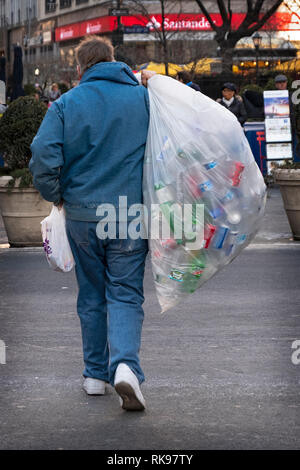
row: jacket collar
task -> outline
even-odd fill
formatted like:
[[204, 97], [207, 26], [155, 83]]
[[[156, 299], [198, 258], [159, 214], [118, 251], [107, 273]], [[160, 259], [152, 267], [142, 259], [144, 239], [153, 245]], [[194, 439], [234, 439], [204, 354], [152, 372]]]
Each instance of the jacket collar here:
[[122, 62], [99, 62], [88, 69], [84, 74], [80, 82], [80, 84], [97, 80], [106, 80], [135, 86], [139, 85], [139, 83], [128, 65]]

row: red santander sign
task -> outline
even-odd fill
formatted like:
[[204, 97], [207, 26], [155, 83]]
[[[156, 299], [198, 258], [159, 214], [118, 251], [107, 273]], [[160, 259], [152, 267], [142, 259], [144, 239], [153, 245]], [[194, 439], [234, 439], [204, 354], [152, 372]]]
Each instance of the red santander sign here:
[[[58, 42], [78, 38], [90, 34], [98, 34], [111, 32], [117, 28], [117, 18], [112, 16], [104, 16], [91, 20], [72, 24], [57, 28], [55, 32], [55, 40]], [[204, 15], [200, 14], [166, 14], [164, 20], [164, 27], [166, 31], [212, 31], [210, 24]], [[291, 13], [287, 12], [276, 12], [265, 25], [262, 29], [271, 30], [300, 30], [300, 20]], [[126, 27], [140, 26], [147, 27], [149, 31], [162, 30], [162, 15], [151, 15], [151, 18], [141, 15], [121, 17], [121, 23]], [[232, 15], [232, 28], [237, 29], [245, 18], [245, 13], [238, 13]], [[211, 14], [212, 21], [218, 26], [222, 25], [222, 19], [221, 14]]]
[[56, 42], [79, 38], [91, 34], [97, 34], [110, 32], [114, 30], [117, 26], [117, 21], [116, 17], [106, 16], [78, 23], [75, 23], [61, 27], [55, 29], [55, 38]]
[[[166, 14], [164, 20], [164, 29], [167, 31], [212, 31], [211, 25], [207, 19], [203, 14]], [[300, 30], [300, 19], [290, 12], [276, 12], [269, 20], [262, 29], [271, 30]], [[136, 25], [147, 26], [150, 31], [158, 30], [162, 30], [162, 15], [157, 14], [150, 17], [145, 17], [141, 15], [122, 17], [122, 24], [125, 26], [132, 26]], [[232, 29], [237, 29], [245, 18], [246, 14], [244, 13], [236, 13], [232, 15], [231, 26], [232, 24]], [[221, 26], [223, 22], [221, 15], [217, 13], [212, 13], [210, 16], [216, 26]]]
[[[167, 14], [164, 18], [164, 29], [167, 31], [185, 31], [189, 30], [200, 31], [206, 31], [211, 30], [210, 24], [204, 15], [200, 14]], [[158, 30], [162, 30], [162, 15], [158, 14], [147, 17], [141, 15], [122, 17], [122, 24], [127, 27], [139, 25], [148, 27], [150, 31]], [[218, 25], [222, 24], [221, 14], [211, 14], [213, 21]]]

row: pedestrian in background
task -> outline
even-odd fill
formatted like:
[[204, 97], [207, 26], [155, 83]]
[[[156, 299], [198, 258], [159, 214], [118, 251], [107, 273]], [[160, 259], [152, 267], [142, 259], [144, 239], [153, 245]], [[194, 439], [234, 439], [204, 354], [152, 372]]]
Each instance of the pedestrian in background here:
[[247, 118], [247, 114], [241, 97], [237, 97], [236, 92], [237, 90], [235, 84], [227, 82], [223, 84], [221, 91], [222, 93], [222, 98], [217, 99], [218, 104], [219, 103], [230, 111], [235, 115], [242, 126], [246, 122]]
[[39, 102], [41, 98], [42, 95], [40, 91], [38, 90], [36, 90], [34, 94], [34, 97], [37, 102]]
[[275, 88], [278, 90], [287, 90], [288, 88], [288, 80], [286, 76], [282, 74], [280, 74], [276, 76], [274, 80], [275, 82]]
[[[139, 84], [131, 70], [125, 63], [114, 61], [114, 48], [108, 40], [94, 36], [83, 40], [76, 50], [80, 83], [52, 104], [32, 144], [32, 157], [30, 164], [35, 186], [45, 199], [65, 208], [67, 234], [76, 264], [76, 273], [79, 289], [77, 308], [81, 323], [84, 361], [85, 365], [83, 387], [87, 394], [104, 395], [105, 385], [108, 381], [119, 394], [122, 407], [127, 410], [143, 410], [146, 404], [139, 386], [145, 379], [140, 363], [139, 356], [143, 318], [143, 280], [148, 241], [142, 238], [134, 239], [119, 237], [120, 225], [124, 220], [117, 209], [115, 222], [117, 239], [110, 237], [103, 239], [97, 235], [101, 216], [97, 215], [97, 208], [104, 204], [119, 208], [120, 196], [127, 197], [127, 206], [122, 208], [122, 213], [134, 204], [142, 204], [143, 162], [149, 122], [149, 99], [147, 89]], [[144, 83], [150, 75], [144, 74]]]
[[50, 107], [50, 102], [48, 97], [44, 95], [40, 97], [40, 101], [48, 108]]
[[61, 93], [57, 84], [58, 83], [53, 83], [49, 94], [49, 100], [51, 103], [55, 101], [56, 101], [59, 97], [60, 99]]
[[191, 74], [187, 71], [181, 71], [177, 73], [176, 79], [182, 83], [185, 84], [195, 90], [201, 92], [199, 85], [198, 85], [193, 82], [192, 83]]
[[[288, 80], [286, 76], [282, 74], [280, 74], [275, 77], [274, 82], [275, 80], [275, 86], [276, 90], [288, 90]], [[290, 112], [291, 126], [294, 133], [296, 129], [296, 122], [295, 111], [294, 106], [292, 100], [292, 94], [293, 93], [289, 92], [289, 100]]]

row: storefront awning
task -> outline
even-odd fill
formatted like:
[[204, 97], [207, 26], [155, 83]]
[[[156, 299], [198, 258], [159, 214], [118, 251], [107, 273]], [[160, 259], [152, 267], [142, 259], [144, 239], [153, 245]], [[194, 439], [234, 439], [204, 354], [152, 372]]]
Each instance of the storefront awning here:
[[[192, 72], [198, 74], [211, 73], [211, 65], [220, 62], [220, 59], [208, 58], [203, 58], [198, 61], [183, 65], [169, 63], [169, 75], [174, 76], [180, 71], [184, 70]], [[165, 64], [161, 63], [149, 62], [150, 63], [143, 64], [138, 67], [138, 71], [145, 70], [149, 70], [154, 71], [160, 74], [165, 74]]]
[[274, 70], [280, 71], [291, 72], [300, 72], [300, 58], [297, 58], [290, 60], [274, 67]]

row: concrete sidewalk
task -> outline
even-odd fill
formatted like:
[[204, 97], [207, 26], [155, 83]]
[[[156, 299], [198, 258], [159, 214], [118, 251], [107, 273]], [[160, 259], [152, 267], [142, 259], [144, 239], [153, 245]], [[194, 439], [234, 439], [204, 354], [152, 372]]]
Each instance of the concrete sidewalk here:
[[268, 194], [265, 214], [261, 229], [253, 241], [253, 243], [270, 243], [279, 242], [288, 243], [293, 241], [291, 231], [285, 210], [284, 209], [282, 197], [278, 186], [273, 186], [268, 188]]
[[105, 397], [88, 397], [81, 388], [82, 358], [79, 320], [76, 313], [76, 285], [74, 273], [62, 274], [50, 270], [41, 250], [0, 250], [0, 339], [6, 342], [7, 364], [0, 366], [0, 449], [249, 449], [298, 449], [300, 444], [300, 366], [292, 363], [293, 342], [300, 339], [300, 245], [289, 240], [290, 234], [278, 190], [271, 191], [263, 229], [254, 243], [234, 261], [186, 301], [163, 315], [159, 314], [149, 262], [145, 278], [145, 316], [141, 356], [141, 362], [146, 378], [142, 388], [147, 404], [145, 413], [130, 413], [122, 411], [115, 391], [109, 386]]

